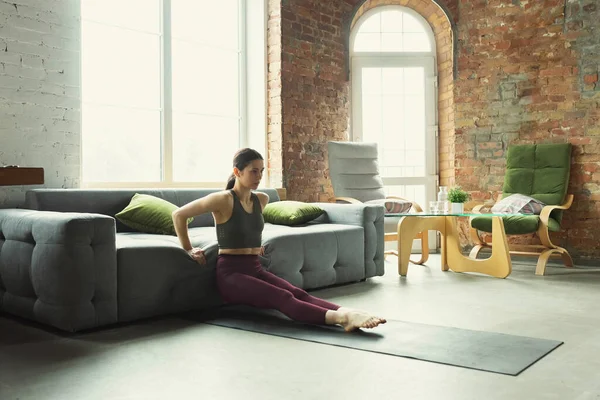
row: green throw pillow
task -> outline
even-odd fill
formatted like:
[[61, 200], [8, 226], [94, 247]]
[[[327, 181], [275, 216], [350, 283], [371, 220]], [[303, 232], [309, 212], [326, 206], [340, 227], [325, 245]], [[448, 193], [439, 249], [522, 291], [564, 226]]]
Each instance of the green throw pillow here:
[[297, 201], [279, 201], [270, 203], [265, 206], [263, 212], [265, 222], [275, 224], [292, 226], [293, 225], [303, 224], [312, 220], [322, 215], [325, 211], [316, 205]]
[[[177, 206], [163, 199], [154, 196], [136, 193], [132, 198], [128, 206], [114, 216], [124, 224], [140, 232], [175, 235], [175, 232], [172, 217], [172, 212], [179, 208]], [[193, 218], [188, 218], [188, 224], [193, 221]]]

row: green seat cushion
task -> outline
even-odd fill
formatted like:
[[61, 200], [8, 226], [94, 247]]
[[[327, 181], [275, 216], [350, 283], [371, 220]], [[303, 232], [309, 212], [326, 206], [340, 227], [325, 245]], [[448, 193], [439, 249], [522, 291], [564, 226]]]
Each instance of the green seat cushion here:
[[[521, 216], [510, 216], [502, 217], [506, 234], [508, 235], [533, 233], [537, 231], [539, 224], [541, 218], [537, 215], [525, 215]], [[492, 216], [481, 216], [471, 218], [471, 226], [479, 231], [492, 232]], [[560, 224], [554, 218], [549, 218], [548, 229], [555, 232], [560, 231]]]
[[[178, 209], [177, 206], [163, 199], [154, 196], [136, 193], [132, 198], [129, 204], [121, 211], [114, 216], [124, 224], [140, 232], [162, 234], [174, 235], [175, 233], [172, 217], [172, 212]], [[193, 221], [193, 218], [188, 218], [188, 224]]]
[[266, 205], [263, 211], [264, 221], [273, 224], [293, 226], [306, 223], [318, 217], [324, 213], [324, 210], [314, 204], [295, 201], [277, 201]]

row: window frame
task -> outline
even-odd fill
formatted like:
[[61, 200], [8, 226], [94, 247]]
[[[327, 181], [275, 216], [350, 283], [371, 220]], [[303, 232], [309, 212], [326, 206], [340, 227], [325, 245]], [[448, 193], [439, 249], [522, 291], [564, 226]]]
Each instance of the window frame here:
[[[266, 111], [267, 89], [267, 27], [268, 13], [266, 0], [247, 2], [243, 0], [238, 0], [239, 36], [240, 47], [238, 55], [239, 77], [239, 116], [238, 120], [239, 132], [238, 147], [252, 147], [261, 153], [266, 161], [267, 139], [266, 133], [267, 121]], [[83, 169], [83, 145], [80, 146], [80, 187], [87, 188], [191, 188], [195, 187], [214, 188], [224, 187], [228, 175], [224, 175], [222, 181], [207, 181], [177, 182], [173, 181], [172, 78], [171, 49], [171, 0], [160, 0], [160, 16], [161, 32], [158, 36], [160, 41], [160, 55], [161, 87], [160, 99], [161, 163], [161, 180], [154, 182], [90, 182], [84, 180]], [[82, 139], [84, 134], [83, 108], [84, 104], [82, 96], [83, 84], [82, 60], [80, 57], [80, 97], [81, 101], [80, 114]], [[262, 182], [268, 185], [269, 179], [267, 170]], [[233, 154], [227, 153], [222, 155], [233, 159]], [[207, 145], [210, 145], [211, 137], [207, 136]], [[81, 25], [85, 22], [81, 17]], [[213, 141], [212, 145], [218, 144]]]
[[[431, 123], [426, 125], [426, 146], [427, 160], [424, 177], [381, 177], [385, 187], [397, 185], [406, 186], [423, 184], [425, 191], [425, 204], [435, 198], [439, 181], [439, 140], [438, 97], [437, 82], [438, 78], [437, 61], [437, 45], [433, 31], [422, 15], [407, 7], [399, 5], [386, 5], [372, 8], [361, 15], [351, 30], [349, 38], [350, 68], [350, 99], [351, 97], [349, 140], [359, 142], [363, 141], [362, 134], [362, 95], [361, 78], [357, 72], [364, 67], [415, 66], [424, 66], [426, 73], [425, 79], [426, 117]], [[385, 51], [358, 52], [354, 51], [355, 38], [362, 24], [373, 14], [388, 10], [397, 10], [412, 15], [421, 25], [428, 36], [431, 46], [431, 51], [417, 52]], [[437, 241], [435, 233], [430, 232], [429, 237], [430, 250], [435, 250]], [[414, 248], [419, 250], [421, 242], [417, 242]], [[433, 74], [428, 75], [428, 71]]]

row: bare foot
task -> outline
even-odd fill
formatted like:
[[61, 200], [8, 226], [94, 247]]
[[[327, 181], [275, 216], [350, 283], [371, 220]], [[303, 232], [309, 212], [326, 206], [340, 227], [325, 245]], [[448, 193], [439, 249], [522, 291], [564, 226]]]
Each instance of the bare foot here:
[[340, 325], [348, 332], [355, 330], [359, 328], [373, 328], [381, 324], [386, 323], [386, 320], [382, 318], [374, 316], [364, 312], [360, 312], [352, 310], [341, 310], [344, 314]]

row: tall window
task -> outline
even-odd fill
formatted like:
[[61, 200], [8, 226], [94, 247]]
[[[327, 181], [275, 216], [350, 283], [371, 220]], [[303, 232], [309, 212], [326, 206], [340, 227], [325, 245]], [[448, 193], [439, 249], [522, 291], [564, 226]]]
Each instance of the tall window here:
[[240, 147], [251, 146], [264, 153], [264, 105], [262, 109], [263, 118], [248, 118], [250, 106], [253, 114], [262, 112], [255, 107], [265, 102], [264, 35], [264, 2], [260, 0], [249, 2], [242, 0], [201, 1], [195, 0], [81, 0], [82, 29], [82, 181], [85, 186], [182, 186], [202, 184], [222, 185], [231, 171], [233, 154]]
[[412, 199], [423, 205], [434, 198], [437, 184], [437, 144], [435, 51], [433, 32], [425, 20], [411, 9], [399, 6], [380, 6], [367, 11], [356, 23], [351, 34], [352, 66], [352, 139], [356, 141], [376, 142], [378, 147], [380, 171], [387, 193]]

